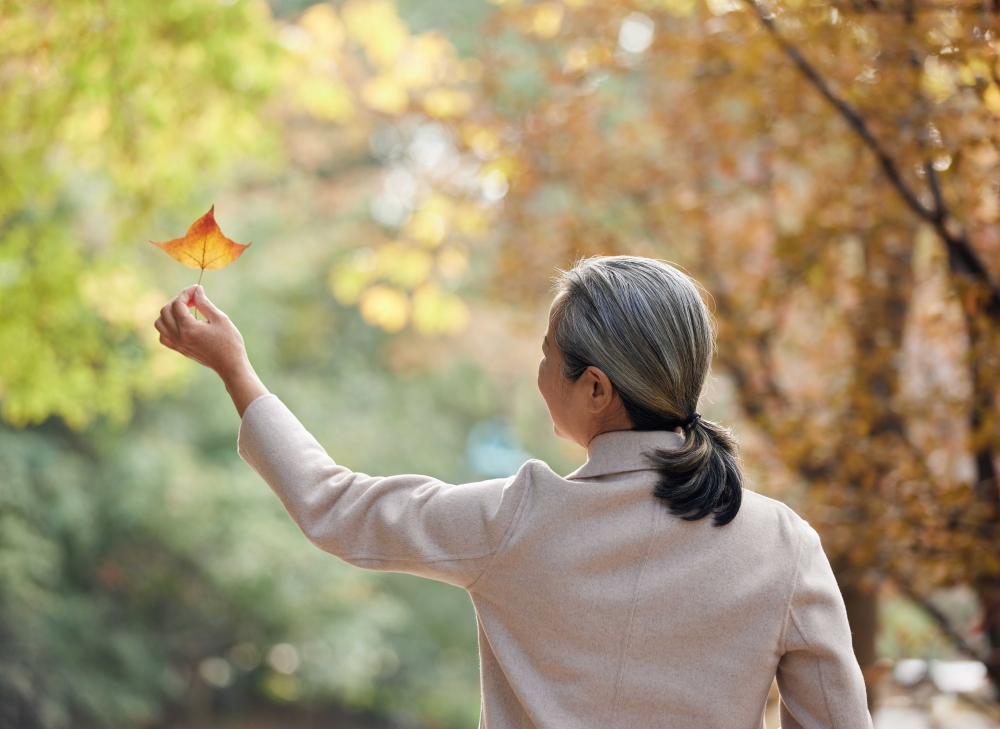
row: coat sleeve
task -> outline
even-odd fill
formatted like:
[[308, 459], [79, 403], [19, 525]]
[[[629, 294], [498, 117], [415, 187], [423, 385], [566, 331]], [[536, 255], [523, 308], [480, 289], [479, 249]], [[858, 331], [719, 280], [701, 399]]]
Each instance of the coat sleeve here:
[[297, 525], [314, 545], [350, 563], [365, 569], [406, 572], [466, 587], [478, 579], [515, 523], [531, 479], [527, 463], [514, 477], [452, 486], [430, 477], [417, 475], [372, 477], [337, 464], [279, 399], [271, 393], [254, 400], [244, 413], [238, 439], [238, 454], [268, 483]]
[[872, 725], [862, 673], [853, 652], [852, 639], [844, 602], [817, 533], [806, 523], [804, 528], [795, 583], [786, 618], [784, 652], [780, 659], [776, 676], [780, 694], [780, 716], [782, 729], [870, 729]]

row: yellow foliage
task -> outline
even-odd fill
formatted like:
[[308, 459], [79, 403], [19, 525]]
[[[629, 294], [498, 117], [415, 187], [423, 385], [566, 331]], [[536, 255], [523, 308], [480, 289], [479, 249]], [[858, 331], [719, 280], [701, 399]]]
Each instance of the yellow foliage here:
[[441, 250], [437, 257], [437, 269], [444, 278], [455, 279], [461, 277], [467, 269], [468, 261], [468, 257], [466, 253], [455, 248], [448, 247]]
[[719, 16], [742, 10], [743, 6], [740, 0], [707, 0], [707, 5], [711, 13], [716, 16]]
[[573, 72], [579, 72], [587, 70], [592, 64], [590, 44], [584, 41], [580, 41], [570, 46], [563, 54], [563, 65], [566, 71]]
[[295, 97], [299, 107], [315, 118], [341, 123], [345, 123], [353, 118], [355, 111], [354, 101], [350, 89], [342, 81], [326, 79], [319, 77], [310, 77], [303, 80], [295, 90]]
[[489, 222], [483, 210], [472, 204], [464, 203], [456, 207], [453, 217], [453, 225], [456, 231], [470, 238], [478, 238], [485, 234], [489, 227]]
[[340, 304], [347, 306], [356, 304], [365, 288], [371, 279], [370, 273], [345, 266], [338, 266], [331, 271], [328, 282], [331, 291]]
[[560, 32], [564, 10], [563, 6], [555, 2], [543, 2], [535, 7], [534, 14], [532, 20], [532, 31], [538, 36], [545, 39], [554, 38]]
[[438, 285], [432, 283], [420, 287], [413, 295], [413, 326], [421, 334], [428, 336], [439, 334], [455, 335], [460, 333], [466, 328], [469, 318], [469, 312], [465, 303], [457, 295], [443, 293]]
[[437, 32], [429, 32], [411, 38], [397, 59], [393, 73], [397, 80], [406, 87], [412, 89], [425, 88], [435, 84], [462, 80], [460, 67], [454, 47], [444, 36]]
[[404, 292], [396, 288], [384, 285], [375, 285], [368, 289], [362, 294], [359, 307], [363, 319], [372, 326], [378, 326], [390, 333], [398, 332], [405, 327], [409, 316], [410, 306], [409, 300]]
[[507, 155], [496, 158], [482, 167], [480, 174], [484, 177], [491, 172], [496, 171], [503, 175], [505, 180], [511, 179], [517, 171], [518, 163], [514, 157]]
[[361, 89], [361, 98], [369, 108], [391, 115], [399, 115], [407, 110], [409, 103], [409, 96], [407, 90], [395, 77], [388, 75], [382, 75], [369, 80], [364, 83]]
[[435, 247], [442, 242], [447, 232], [447, 224], [443, 216], [433, 209], [426, 207], [415, 213], [403, 230], [409, 237], [430, 247]]
[[426, 281], [433, 267], [433, 257], [427, 251], [404, 243], [395, 242], [382, 245], [377, 252], [369, 248], [360, 249], [349, 261], [332, 269], [327, 282], [337, 301], [346, 306], [354, 305], [363, 299], [369, 286], [380, 279], [405, 289], [412, 289]]
[[[137, 335], [148, 347], [149, 359], [147, 363], [153, 382], [168, 382], [176, 379], [189, 364], [158, 343], [159, 333], [149, 324], [168, 297], [160, 289], [147, 288], [131, 269], [119, 267], [106, 270], [91, 270], [82, 275], [79, 284], [80, 299], [84, 304], [93, 308], [102, 319], [113, 326], [111, 336], [117, 341], [123, 341], [128, 334]], [[78, 425], [86, 423], [84, 418]]]
[[956, 85], [952, 70], [947, 63], [933, 55], [926, 58], [924, 65], [924, 72], [921, 78], [921, 88], [931, 99], [939, 103], [944, 101], [954, 94]]
[[347, 263], [337, 266], [331, 271], [328, 282], [331, 291], [339, 302], [344, 305], [351, 305], [356, 304], [367, 285], [373, 281], [378, 274], [378, 256], [371, 248], [364, 248], [355, 252], [353, 256]]
[[980, 58], [971, 58], [967, 63], [959, 68], [959, 79], [962, 84], [968, 86], [975, 86], [979, 79], [989, 80], [991, 78], [990, 65]]
[[987, 88], [984, 93], [983, 99], [986, 106], [990, 112], [997, 116], [1000, 116], [1000, 90], [996, 83], [991, 83]]
[[421, 210], [431, 211], [439, 214], [446, 223], [450, 221], [455, 208], [455, 201], [446, 195], [439, 192], [435, 192], [426, 199], [421, 207]]
[[479, 157], [484, 160], [493, 158], [499, 150], [500, 144], [500, 136], [491, 129], [474, 124], [466, 124], [462, 129], [462, 138], [466, 145]]
[[63, 131], [66, 141], [73, 145], [84, 144], [98, 140], [105, 134], [111, 122], [111, 115], [108, 105], [94, 105], [81, 114], [69, 116], [63, 126]]
[[109, 270], [87, 272], [82, 276], [79, 284], [81, 299], [85, 304], [92, 307], [108, 323], [146, 335], [157, 331], [149, 326], [150, 315], [158, 311], [168, 297], [160, 290], [147, 288], [130, 269], [117, 267]]
[[425, 250], [401, 243], [391, 243], [381, 247], [377, 253], [378, 261], [377, 272], [379, 277], [406, 289], [412, 289], [426, 280], [433, 266], [433, 257]]
[[430, 115], [437, 118], [451, 118], [463, 116], [472, 108], [472, 97], [466, 92], [459, 89], [437, 88], [429, 91], [424, 96], [423, 105], [426, 112]]
[[697, 0], [659, 0], [655, 4], [673, 15], [680, 17], [685, 17], [691, 14], [695, 9], [697, 4]]
[[362, 45], [370, 63], [377, 68], [386, 70], [393, 66], [400, 51], [409, 36], [408, 26], [397, 14], [395, 4], [389, 0], [349, 0], [342, 6], [341, 16], [346, 26], [348, 36]]
[[323, 51], [327, 53], [336, 53], [342, 48], [346, 37], [346, 32], [344, 26], [332, 5], [328, 3], [319, 3], [312, 6], [305, 11], [299, 20], [299, 25], [308, 31], [315, 44]]
[[[0, 183], [0, 402], [0, 416], [19, 427], [59, 416], [72, 428], [83, 428], [99, 414], [121, 424], [129, 419], [136, 397], [149, 397], [177, 384], [188, 369], [176, 354], [159, 345], [153, 323], [166, 295], [147, 291], [128, 269], [107, 266], [124, 251], [117, 246], [125, 242], [135, 251], [150, 220], [185, 208], [194, 189], [218, 180], [234, 159], [267, 160], [278, 148], [279, 127], [262, 112], [262, 102], [275, 91], [287, 59], [274, 40], [276, 27], [262, 2], [242, 2], [233, 7], [171, 0], [157, 3], [109, 2], [5, 3], [0, 14], [0, 125], [5, 171], [16, 184]], [[87, 194], [69, 207], [56, 202], [77, 191]], [[121, 206], [110, 201], [143, 201]]]

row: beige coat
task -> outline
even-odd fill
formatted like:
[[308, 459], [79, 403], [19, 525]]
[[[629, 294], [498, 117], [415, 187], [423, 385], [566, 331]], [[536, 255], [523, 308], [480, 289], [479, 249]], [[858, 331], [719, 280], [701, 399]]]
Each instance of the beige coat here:
[[588, 462], [564, 479], [539, 460], [527, 461], [514, 477], [457, 485], [418, 475], [372, 477], [336, 464], [275, 395], [255, 399], [242, 417], [238, 452], [271, 486], [297, 525], [316, 546], [362, 568], [410, 573], [460, 586], [470, 593], [478, 620], [482, 694], [481, 727], [488, 729], [602, 729], [607, 728], [760, 729], [768, 690], [776, 674], [782, 695], [782, 727], [859, 729], [871, 726], [862, 676], [854, 656], [844, 604], [816, 532], [787, 506], [747, 490], [737, 519], [720, 529], [706, 519], [690, 523], [674, 516], [651, 494], [656, 478], [642, 456], [651, 447], [676, 447], [682, 440], [675, 432], [605, 432], [591, 443]]

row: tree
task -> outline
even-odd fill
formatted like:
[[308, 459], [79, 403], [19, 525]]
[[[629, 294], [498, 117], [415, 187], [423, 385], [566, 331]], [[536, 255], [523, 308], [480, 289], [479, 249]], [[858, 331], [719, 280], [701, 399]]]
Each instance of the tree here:
[[[479, 59], [485, 72], [468, 113], [449, 119], [450, 135], [479, 171], [479, 187], [424, 179], [434, 189], [459, 200], [484, 202], [493, 223], [492, 245], [472, 250], [489, 261], [488, 294], [510, 303], [536, 302], [547, 288], [549, 272], [581, 255], [630, 252], [666, 256], [685, 265], [707, 284], [718, 308], [721, 367], [734, 384], [743, 413], [809, 494], [801, 506], [824, 533], [854, 624], [858, 657], [867, 670], [875, 663], [875, 586], [889, 577], [934, 618], [960, 651], [984, 660], [995, 685], [1000, 685], [1000, 487], [996, 478], [998, 360], [997, 121], [1000, 108], [994, 14], [981, 5], [794, 2], [772, 4], [652, 0], [639, 3], [506, 3], [490, 21]], [[982, 605], [982, 637], [962, 635], [928, 597], [935, 588], [957, 584], [974, 585]]]
[[[453, 331], [468, 316], [464, 304], [443, 287], [466, 263], [460, 251], [434, 248], [436, 221], [426, 215], [422, 237], [381, 258], [377, 272], [390, 296], [361, 302], [361, 313], [336, 305], [326, 275], [335, 260], [364, 261], [387, 236], [367, 214], [366, 188], [378, 174], [368, 142], [376, 106], [391, 103], [399, 88], [370, 78], [364, 55], [401, 68], [437, 114], [461, 97], [445, 73], [462, 70], [452, 47], [434, 32], [415, 38], [388, 5], [355, 3], [334, 14], [327, 5], [300, 16], [301, 25], [276, 21], [246, 0], [240, 3], [90, 3], [28, 2], [4, 5], [0, 20], [0, 88], [13, 102], [0, 109], [1, 168], [10, 174], [0, 191], [0, 384], [4, 422], [0, 433], [0, 724], [47, 729], [190, 720], [212, 709], [237, 708], [256, 695], [277, 703], [323, 701], [446, 725], [468, 724], [478, 713], [475, 622], [465, 594], [451, 587], [358, 572], [310, 547], [269, 492], [235, 455], [235, 417], [211, 373], [194, 374], [158, 345], [151, 325], [166, 296], [147, 282], [179, 280], [186, 274], [145, 242], [189, 223], [191, 211], [204, 212], [205, 189], [224, 196], [258, 244], [229, 278], [205, 282], [210, 293], [238, 320], [265, 378], [345, 463], [377, 473], [420, 471], [458, 482], [484, 477], [465, 456], [467, 433], [497, 412], [496, 396], [483, 372], [462, 363], [403, 382], [391, 357], [381, 357], [390, 337], [364, 321], [393, 329], [402, 295], [405, 318], [426, 333]], [[323, 60], [340, 41], [347, 45], [338, 70]], [[335, 212], [309, 209], [314, 197], [337, 200]], [[285, 164], [272, 166], [278, 142], [287, 144]], [[298, 164], [313, 176], [304, 196]], [[352, 412], [349, 424], [327, 415]], [[371, 23], [386, 36], [366, 33]], [[452, 92], [431, 94], [442, 83]]]
[[159, 3], [11, 0], [0, 11], [0, 185], [0, 378], [3, 418], [15, 424], [39, 423], [54, 414], [78, 429], [100, 414], [127, 421], [134, 397], [160, 393], [180, 376], [173, 358], [161, 351], [148, 320], [165, 297], [143, 279], [121, 242], [135, 243], [142, 222], [188, 205], [199, 180], [219, 173], [239, 155], [267, 156], [274, 139], [257, 113], [274, 85], [278, 56], [266, 6], [259, 3], [197, 4], [175, 0]]
[[[997, 440], [997, 172], [997, 116], [1000, 112], [992, 16], [977, 6], [793, 3], [768, 5], [662, 3], [590, 5], [572, 10], [544, 2], [498, 14], [483, 55], [486, 91], [498, 101], [480, 121], [510, 139], [514, 173], [497, 230], [499, 263], [494, 294], [510, 297], [539, 294], [546, 282], [538, 273], [590, 253], [638, 252], [669, 256], [704, 280], [716, 302], [720, 331], [720, 364], [733, 382], [744, 412], [789, 469], [809, 488], [805, 512], [821, 527], [849, 604], [863, 666], [874, 662], [873, 586], [888, 577], [931, 611], [961, 650], [984, 660], [995, 684], [1000, 684]], [[926, 598], [934, 587], [973, 584], [983, 607], [983, 647], [956, 632]]]
[[[287, 166], [249, 177], [241, 201], [278, 195], [297, 215], [317, 217], [297, 184], [334, 209], [297, 250], [295, 312], [262, 337], [279, 343], [274, 358], [298, 380], [302, 367], [334, 360], [307, 332], [335, 330], [342, 315], [301, 282], [320, 275], [338, 303], [386, 333], [434, 338], [459, 334], [471, 319], [467, 302], [478, 297], [534, 310], [554, 268], [591, 253], [637, 253], [671, 258], [691, 270], [711, 291], [720, 328], [719, 364], [741, 409], [757, 483], [792, 502], [821, 530], [847, 599], [862, 665], [874, 661], [874, 586], [891, 579], [929, 612], [960, 649], [983, 659], [1000, 684], [1000, 510], [996, 475], [997, 429], [998, 119], [1000, 100], [993, 10], [980, 5], [789, 0], [771, 5], [721, 0], [503, 3], [486, 21], [474, 57], [463, 56], [440, 31], [413, 32], [387, 0], [315, 3], [289, 21], [272, 21], [259, 4], [171, 3], [17, 2], [4, 4], [0, 31], [0, 124], [0, 395], [5, 419], [18, 427], [56, 416], [78, 429], [102, 414], [127, 421], [136, 395], [153, 396], [181, 378], [148, 325], [165, 296], [148, 287], [142, 264], [116, 242], [149, 238], [136, 232], [207, 208], [191, 200], [203, 173], [220, 182], [238, 159], [271, 160], [281, 139]], [[47, 522], [31, 491], [40, 474], [26, 454], [80, 450], [63, 470], [82, 483], [111, 484], [108, 450], [51, 422], [20, 436], [4, 468], [28, 475], [0, 496], [1, 550], [52, 557], [3, 573], [0, 630], [32, 615], [32, 596], [71, 592], [98, 613], [109, 604], [135, 608], [127, 551], [136, 537], [169, 579], [206, 591], [223, 613], [242, 587], [215, 591], [210, 573], [192, 575], [182, 539], [155, 520], [64, 567], [90, 517], [74, 518], [65, 530]], [[80, 716], [152, 716], [177, 685], [129, 660], [128, 645], [151, 645], [190, 670], [206, 657], [201, 644], [175, 654], [137, 627], [101, 676], [124, 697]], [[936, 587], [972, 584], [983, 606], [982, 636], [964, 634], [932, 599]], [[194, 606], [188, 623], [220, 652], [236, 638]], [[164, 609], [164, 594], [153, 589], [135, 624]], [[354, 333], [348, 345], [372, 354], [375, 333]], [[257, 282], [262, 288], [289, 263], [278, 255]], [[26, 652], [0, 655], [0, 670], [23, 667]], [[265, 308], [236, 284], [254, 316]], [[372, 185], [370, 216], [357, 204]], [[214, 548], [226, 540], [213, 532], [202, 543]], [[0, 680], [5, 697], [21, 683]], [[33, 615], [44, 628], [54, 612]], [[262, 604], [262, 624], [275, 604]]]

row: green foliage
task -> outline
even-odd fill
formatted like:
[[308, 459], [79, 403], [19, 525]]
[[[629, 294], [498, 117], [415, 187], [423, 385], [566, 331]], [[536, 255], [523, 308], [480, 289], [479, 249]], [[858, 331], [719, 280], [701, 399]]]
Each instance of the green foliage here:
[[[477, 351], [489, 374], [436, 336], [460, 332], [477, 295], [537, 309], [553, 269], [582, 254], [627, 252], [669, 257], [690, 267], [716, 296], [725, 419], [743, 408], [747, 447], [764, 490], [796, 497], [829, 525], [829, 548], [868, 569], [899, 570], [931, 585], [951, 583], [985, 560], [964, 529], [944, 531], [941, 515], [964, 510], [967, 403], [942, 385], [964, 367], [959, 300], [951, 295], [939, 241], [913, 217], [844, 122], [789, 65], [749, 10], [723, 2], [565, 3], [401, 2], [399, 19], [391, 3], [273, 0], [277, 21], [260, 0], [23, 0], [3, 3], [0, 21], [0, 418], [0, 575], [0, 724], [39, 728], [123, 726], [224, 706], [237, 710], [256, 696], [278, 703], [333, 702], [442, 726], [471, 726], [478, 709], [475, 621], [466, 595], [445, 585], [352, 569], [308, 545], [269, 491], [235, 454], [237, 420], [218, 381], [158, 345], [151, 324], [165, 299], [194, 278], [145, 243], [174, 237], [213, 202], [233, 238], [256, 246], [225, 274], [205, 276], [208, 293], [240, 326], [259, 372], [339, 462], [368, 473], [422, 472], [458, 482], [479, 477], [469, 433], [487, 433], [491, 445], [515, 440], [563, 472], [573, 459], [557, 448], [533, 384]], [[870, 119], [915, 190], [925, 190], [927, 169], [937, 169], [981, 251], [995, 251], [995, 133], [1000, 96], [981, 40], [934, 41], [941, 15], [922, 15], [904, 34], [890, 14], [851, 18], [789, 3], [781, 26]], [[912, 604], [889, 600], [879, 650], [892, 657], [946, 654], [941, 638]], [[656, 41], [645, 51], [623, 53], [619, 30], [630, 9], [652, 16]], [[405, 199], [407, 216], [375, 216], [368, 204], [389, 192]], [[498, 352], [488, 313], [465, 346]], [[265, 660], [273, 646], [288, 644], [300, 661], [290, 673]], [[924, 236], [934, 252], [911, 267], [909, 244]], [[933, 375], [922, 394], [905, 385], [904, 373]], [[920, 139], [934, 109], [941, 139]], [[259, 175], [282, 143], [289, 158]], [[464, 183], [438, 172], [454, 161]], [[930, 60], [915, 70], [911, 44]], [[917, 120], [890, 137], [901, 116]]]
[[99, 413], [123, 421], [130, 413], [132, 396], [160, 393], [175, 373], [151, 355], [148, 323], [106, 305], [108, 296], [139, 297], [150, 287], [134, 281], [127, 291], [101, 287], [122, 282], [106, 269], [123, 256], [116, 245], [126, 238], [133, 244], [138, 225], [152, 210], [161, 214], [186, 203], [212, 175], [220, 175], [237, 155], [268, 155], [274, 139], [258, 113], [272, 89], [280, 65], [266, 6], [248, 1], [229, 6], [183, 0], [149, 3], [66, 0], [52, 2], [5, 2], [0, 17], [0, 190], [0, 350], [0, 394], [3, 418], [15, 424], [38, 423], [54, 413], [78, 429]]
[[0, 270], [5, 272], [4, 286], [0, 290], [0, 349], [6, 353], [0, 361], [0, 385], [3, 398], [0, 413], [6, 421], [17, 424], [41, 421], [56, 412], [72, 427], [83, 427], [95, 413], [105, 415], [123, 423], [131, 413], [133, 396], [154, 394], [161, 384], [149, 371], [154, 356], [147, 351], [149, 337], [139, 335], [145, 325], [128, 316], [103, 318], [100, 312], [109, 310], [100, 299], [114, 294], [128, 296], [138, 292], [105, 290], [103, 282], [131, 283], [120, 277], [98, 275], [107, 266], [87, 258], [74, 239], [71, 227], [62, 218], [34, 220], [26, 216], [9, 224], [0, 247]]
[[[182, 685], [179, 675], [165, 666], [165, 652], [148, 627], [137, 623], [128, 604], [122, 604], [115, 589], [101, 590], [101, 582], [118, 589], [123, 585], [107, 555], [117, 547], [154, 551], [155, 545], [128, 543], [129, 529], [113, 519], [118, 509], [106, 510], [109, 493], [94, 493], [94, 486], [113, 483], [94, 460], [91, 446], [63, 433], [64, 441], [54, 432], [7, 432], [0, 441], [0, 467], [4, 487], [0, 494], [0, 614], [0, 721], [6, 726], [66, 727], [78, 724], [107, 725], [154, 718], [163, 699], [177, 695]], [[162, 593], [156, 602], [162, 606], [171, 596]], [[160, 565], [150, 564], [151, 573]]]
[[[169, 397], [139, 401], [126, 430], [103, 418], [76, 432], [52, 417], [40, 426], [0, 430], [0, 713], [0, 723], [41, 728], [119, 726], [161, 720], [166, 712], [205, 711], [204, 700], [237, 712], [255, 698], [286, 704], [329, 702], [445, 726], [467, 726], [475, 721], [479, 704], [475, 619], [467, 595], [455, 588], [410, 577], [363, 572], [317, 550], [301, 535], [272, 493], [235, 453], [238, 419], [215, 375], [189, 365], [174, 374], [189, 384]], [[224, 272], [205, 274], [209, 294], [239, 325], [261, 376], [341, 463], [375, 475], [419, 471], [457, 482], [483, 477], [466, 458], [467, 436], [474, 425], [504, 412], [553, 464], [552, 435], [537, 432], [539, 397], [525, 398], [531, 382], [500, 384], [459, 355], [416, 368], [395, 369], [387, 364], [395, 338], [365, 324], [356, 308], [338, 306], [327, 286], [326, 273], [349, 242], [364, 240], [364, 227], [350, 211], [337, 223], [288, 215], [289, 205], [317, 193], [299, 182], [277, 179], [264, 196], [236, 206], [245, 215], [226, 224], [236, 238], [255, 241], [254, 250]], [[171, 292], [188, 283], [189, 272], [147, 245], [148, 270]], [[278, 673], [265, 660], [277, 644], [294, 645], [301, 663], [293, 675]], [[162, 299], [151, 305], [130, 304], [118, 313], [99, 300], [106, 320], [154, 319]], [[117, 268], [104, 266], [90, 272], [99, 280], [117, 277], [116, 287], [136, 285], [139, 299], [150, 294]], [[201, 669], [206, 658], [230, 673], [223, 686], [208, 685]], [[166, 362], [179, 367], [181, 356], [162, 348]]]
[[[198, 378], [185, 398], [140, 408], [127, 433], [95, 426], [80, 436], [55, 423], [19, 432], [6, 429], [0, 437], [0, 646], [0, 724], [33, 727], [117, 726], [162, 718], [165, 707], [186, 703], [189, 682], [202, 682], [198, 668], [205, 658], [227, 658], [238, 645], [264, 655], [277, 643], [294, 644], [303, 662], [294, 676], [284, 676], [263, 665], [242, 671], [232, 668], [234, 680], [219, 692], [237, 706], [253, 694], [277, 700], [335, 700], [349, 706], [468, 724], [478, 711], [475, 623], [466, 595], [455, 588], [355, 570], [309, 545], [281, 508], [280, 503], [235, 454], [236, 418], [219, 383], [208, 376]], [[353, 431], [356, 435], [330, 441], [339, 460], [372, 471], [421, 470], [461, 479], [475, 476], [463, 469], [464, 434], [471, 421], [491, 414], [476, 406], [463, 415], [454, 408], [455, 390], [481, 386], [475, 371], [450, 371], [405, 384], [353, 357], [336, 364], [336, 385], [324, 388], [320, 375], [271, 378], [274, 387], [318, 434]], [[376, 358], [377, 343], [341, 336], [338, 343]], [[328, 407], [325, 423], [314, 419]]]

